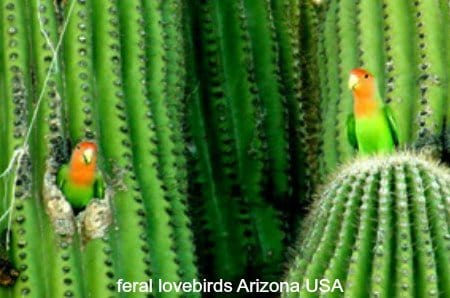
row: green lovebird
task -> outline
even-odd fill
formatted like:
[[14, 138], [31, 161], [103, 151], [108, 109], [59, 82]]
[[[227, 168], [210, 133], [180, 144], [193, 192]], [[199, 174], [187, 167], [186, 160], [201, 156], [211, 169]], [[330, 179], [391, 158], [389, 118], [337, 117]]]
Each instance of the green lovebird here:
[[70, 161], [68, 165], [63, 165], [60, 169], [57, 176], [57, 183], [68, 201], [73, 207], [77, 209], [85, 207], [92, 198], [103, 198], [104, 191], [103, 186], [103, 180], [99, 172], [96, 167], [97, 155], [97, 146], [94, 142], [85, 141], [80, 143], [79, 143], [73, 151]]
[[382, 100], [377, 86], [376, 80], [372, 74], [365, 70], [360, 68], [356, 68], [351, 71], [348, 83], [349, 89], [351, 89], [353, 94], [353, 113], [348, 116], [347, 123], [347, 133], [349, 142], [360, 154], [364, 155], [393, 152], [398, 144], [398, 131], [395, 120], [389, 106], [385, 105]]

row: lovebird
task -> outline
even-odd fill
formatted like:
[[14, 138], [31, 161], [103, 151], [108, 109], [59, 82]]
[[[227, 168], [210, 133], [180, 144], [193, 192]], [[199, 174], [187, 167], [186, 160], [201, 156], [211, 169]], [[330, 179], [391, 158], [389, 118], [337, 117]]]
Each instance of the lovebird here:
[[65, 196], [67, 201], [71, 204], [73, 208], [78, 209], [84, 208], [92, 198], [103, 198], [104, 191], [103, 184], [103, 180], [101, 175], [97, 168], [97, 146], [94, 142], [86, 141], [78, 143], [73, 152], [69, 164], [63, 165], [60, 169], [57, 176], [57, 184]]
[[367, 155], [378, 153], [388, 153], [394, 151], [399, 142], [397, 125], [389, 106], [385, 105], [380, 95], [375, 77], [368, 71], [360, 68], [356, 68], [351, 71], [348, 83], [348, 87], [352, 91], [353, 97], [353, 113], [348, 116], [347, 123], [347, 134], [349, 142], [353, 148], [359, 151], [360, 154]]

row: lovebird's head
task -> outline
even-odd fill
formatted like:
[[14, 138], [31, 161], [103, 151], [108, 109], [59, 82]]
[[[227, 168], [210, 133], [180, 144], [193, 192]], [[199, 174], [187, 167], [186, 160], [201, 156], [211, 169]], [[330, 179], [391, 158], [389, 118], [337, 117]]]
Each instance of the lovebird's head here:
[[96, 163], [97, 155], [97, 145], [93, 142], [88, 141], [84, 141], [77, 144], [72, 154], [71, 160], [71, 164], [72, 163], [82, 166], [91, 166], [95, 167]]
[[376, 82], [374, 77], [371, 73], [364, 69], [360, 68], [354, 68], [350, 73], [348, 84], [349, 89], [353, 92], [354, 99], [369, 98], [373, 98], [376, 92]]

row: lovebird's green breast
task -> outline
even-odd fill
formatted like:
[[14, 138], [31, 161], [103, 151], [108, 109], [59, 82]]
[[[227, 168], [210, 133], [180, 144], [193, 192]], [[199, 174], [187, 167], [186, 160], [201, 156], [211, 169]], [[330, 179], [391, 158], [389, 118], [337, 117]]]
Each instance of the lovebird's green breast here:
[[395, 147], [393, 137], [390, 130], [388, 121], [381, 109], [376, 111], [376, 112], [370, 115], [357, 117], [355, 120], [355, 132], [358, 143], [359, 151], [363, 154], [394, 152]]
[[81, 208], [85, 206], [94, 196], [94, 186], [76, 185], [70, 181], [69, 180], [64, 184], [63, 189], [63, 191], [65, 195], [67, 200], [71, 203], [73, 207], [77, 208]]

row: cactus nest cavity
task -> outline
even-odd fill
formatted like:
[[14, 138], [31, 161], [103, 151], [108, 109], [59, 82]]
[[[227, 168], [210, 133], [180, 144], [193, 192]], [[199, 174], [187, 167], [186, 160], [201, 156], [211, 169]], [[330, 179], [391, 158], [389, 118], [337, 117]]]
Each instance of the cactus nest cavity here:
[[[293, 260], [287, 277], [287, 281], [296, 281], [304, 284], [304, 280], [325, 279], [332, 281], [339, 279], [343, 286], [345, 297], [436, 297], [447, 297], [450, 293], [450, 188], [450, 171], [434, 162], [417, 155], [403, 152], [387, 157], [374, 157], [356, 161], [343, 169], [325, 188], [312, 210], [302, 235], [298, 254]], [[286, 294], [285, 297], [316, 297], [319, 293], [308, 293], [305, 287], [300, 294]], [[330, 294], [340, 296], [340, 292]]]

